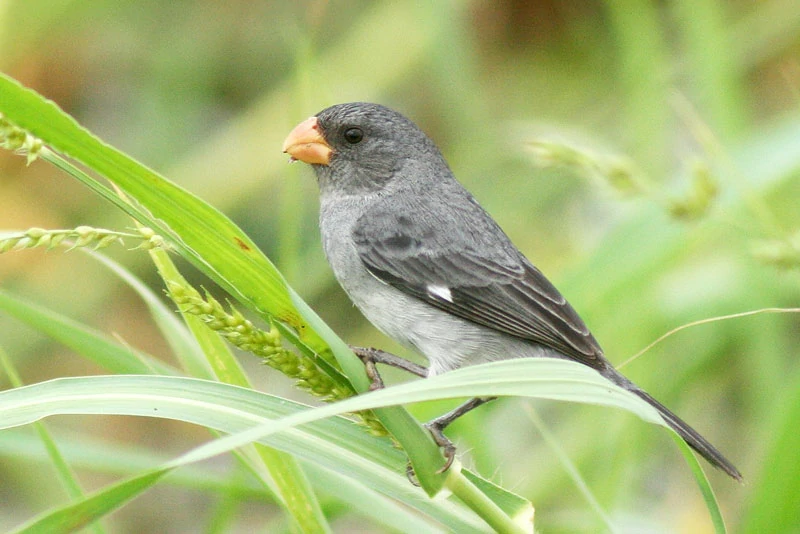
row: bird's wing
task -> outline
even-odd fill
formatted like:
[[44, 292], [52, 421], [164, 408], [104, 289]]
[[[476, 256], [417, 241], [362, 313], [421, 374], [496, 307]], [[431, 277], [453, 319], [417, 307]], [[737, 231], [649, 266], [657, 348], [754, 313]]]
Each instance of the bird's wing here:
[[[495, 330], [547, 346], [598, 370], [604, 366], [602, 350], [577, 313], [544, 275], [522, 256], [490, 217], [473, 201], [459, 214], [457, 208], [437, 206], [437, 211], [432, 210], [433, 206], [400, 207], [392, 206], [373, 209], [359, 219], [354, 228], [353, 237], [358, 255], [369, 272], [380, 280], [451, 314]], [[476, 219], [474, 207], [481, 214]], [[468, 213], [466, 222], [461, 216]]]

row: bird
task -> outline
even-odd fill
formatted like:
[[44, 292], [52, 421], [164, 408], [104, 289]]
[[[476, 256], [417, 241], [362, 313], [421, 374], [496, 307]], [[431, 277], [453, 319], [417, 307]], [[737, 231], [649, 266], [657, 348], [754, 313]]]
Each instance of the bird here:
[[[397, 111], [375, 103], [355, 102], [331, 106], [295, 126], [281, 147], [291, 160], [311, 164], [319, 189], [319, 221], [322, 246], [335, 278], [358, 309], [381, 332], [429, 360], [427, 371], [409, 363], [405, 368], [422, 375], [433, 376], [466, 366], [511, 358], [548, 357], [577, 361], [652, 405], [681, 438], [711, 464], [740, 482], [743, 476], [729, 460], [693, 428], [615, 369], [580, 316], [550, 281], [534, 266], [453, 174], [439, 148], [417, 125]], [[489, 399], [479, 397], [428, 424], [436, 442], [444, 448], [449, 465], [456, 450], [442, 432], [452, 420]]]

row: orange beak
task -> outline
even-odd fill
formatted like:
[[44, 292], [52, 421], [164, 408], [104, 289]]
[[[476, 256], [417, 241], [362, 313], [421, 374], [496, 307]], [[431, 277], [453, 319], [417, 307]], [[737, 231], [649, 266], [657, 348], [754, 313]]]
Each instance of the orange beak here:
[[325, 140], [320, 131], [316, 117], [311, 117], [298, 125], [292, 130], [283, 143], [283, 152], [289, 154], [293, 160], [298, 160], [310, 164], [315, 164], [328, 165], [333, 151], [331, 147]]

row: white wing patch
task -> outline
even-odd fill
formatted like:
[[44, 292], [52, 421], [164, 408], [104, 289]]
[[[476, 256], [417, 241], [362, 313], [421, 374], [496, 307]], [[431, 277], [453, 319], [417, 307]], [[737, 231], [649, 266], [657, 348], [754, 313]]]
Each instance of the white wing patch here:
[[451, 292], [449, 288], [444, 286], [432, 285], [428, 285], [426, 288], [427, 293], [431, 296], [440, 298], [449, 302], [453, 303]]

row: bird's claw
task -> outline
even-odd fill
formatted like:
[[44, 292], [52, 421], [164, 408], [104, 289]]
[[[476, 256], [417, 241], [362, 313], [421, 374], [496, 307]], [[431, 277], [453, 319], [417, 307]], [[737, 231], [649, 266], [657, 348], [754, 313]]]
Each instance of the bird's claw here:
[[407, 478], [411, 484], [417, 487], [421, 486], [417, 478], [416, 474], [409, 459], [406, 466], [406, 474]]
[[356, 356], [361, 360], [364, 365], [367, 376], [370, 380], [369, 391], [374, 391], [382, 389], [386, 386], [385, 385], [379, 372], [377, 369], [375, 359], [375, 349], [365, 348], [350, 346]]
[[[369, 390], [374, 391], [385, 387], [381, 376], [376, 366], [376, 362], [392, 365], [423, 377], [428, 373], [425, 368], [378, 349], [349, 346], [356, 356], [363, 362], [367, 376], [370, 380]], [[442, 449], [445, 463], [436, 473], [440, 474], [446, 472], [453, 464], [456, 452], [456, 446], [443, 434], [443, 429], [452, 421], [453, 417], [445, 417], [437, 419], [425, 424], [436, 444]], [[409, 462], [406, 469], [407, 478], [414, 486], [420, 486], [411, 463]]]
[[[443, 466], [435, 472], [441, 474], [447, 471], [452, 465], [455, 459], [456, 447], [443, 433], [443, 428], [434, 421], [424, 425], [428, 430], [433, 438], [435, 443], [443, 450], [443, 454], [445, 458], [445, 462]], [[419, 487], [420, 485], [410, 460], [406, 467], [406, 475], [409, 481], [415, 486]]]
[[456, 448], [454, 444], [444, 435], [442, 427], [434, 421], [431, 422], [424, 425], [428, 430], [433, 438], [435, 443], [442, 449], [445, 460], [444, 465], [436, 472], [439, 474], [446, 472], [452, 465], [455, 458]]

